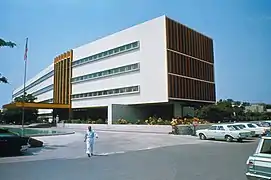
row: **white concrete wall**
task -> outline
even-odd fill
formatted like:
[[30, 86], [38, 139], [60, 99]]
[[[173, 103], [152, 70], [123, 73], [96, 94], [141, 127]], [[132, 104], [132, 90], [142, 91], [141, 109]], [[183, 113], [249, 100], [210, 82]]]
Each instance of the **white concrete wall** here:
[[28, 94], [31, 94], [50, 85], [52, 85], [54, 80], [54, 77], [53, 76], [51, 77], [37, 85], [26, 91]]
[[[27, 86], [35, 81], [41, 77], [45, 75], [54, 69], [54, 64], [52, 64], [50, 65], [40, 72], [35, 76], [27, 81], [26, 83], [26, 87]], [[22, 85], [18, 87], [18, 88], [14, 90], [13, 94], [14, 94], [23, 89], [23, 83]]]
[[39, 95], [37, 96], [37, 100], [35, 101], [39, 102], [44, 101], [50, 99], [54, 98], [53, 97], [53, 90], [51, 90], [47, 92]]
[[[42, 82], [31, 88], [27, 90], [26, 91], [27, 94], [31, 94], [50, 85], [52, 85], [54, 80], [54, 76], [48, 78]], [[52, 64], [46, 68], [35, 76], [26, 82], [26, 87], [43, 76], [47, 74], [53, 70], [54, 68], [53, 64]], [[53, 92], [52, 90], [48, 92], [46, 92], [37, 96], [37, 100], [36, 101], [38, 102], [53, 98]], [[18, 87], [13, 93], [14, 94], [15, 94], [23, 88], [23, 86]], [[23, 93], [20, 94], [15, 97], [17, 97], [23, 95]]]
[[51, 109], [39, 109], [38, 112], [39, 115], [44, 114], [52, 113], [54, 111]]
[[116, 76], [112, 76], [108, 78], [103, 78], [80, 83], [72, 84], [72, 94], [97, 91], [101, 90], [117, 88], [125, 86], [140, 85], [140, 94], [124, 95], [77, 100], [72, 100], [72, 108], [76, 108], [98, 106], [106, 106], [109, 104], [134, 104], [160, 102], [168, 102], [167, 75], [166, 52], [166, 39], [165, 16], [143, 23], [106, 37], [96, 41], [77, 48], [73, 50], [74, 61], [92, 55], [136, 41], [140, 41], [140, 49], [135, 51], [130, 52], [103, 59], [102, 60], [79, 66], [73, 67], [72, 73], [74, 77], [121, 66], [140, 62], [140, 72], [135, 73], [123, 74]]

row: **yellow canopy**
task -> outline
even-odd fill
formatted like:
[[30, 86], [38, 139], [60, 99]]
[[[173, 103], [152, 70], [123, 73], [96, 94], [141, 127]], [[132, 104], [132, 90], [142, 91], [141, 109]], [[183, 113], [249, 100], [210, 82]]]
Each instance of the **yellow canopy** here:
[[[68, 104], [63, 104], [47, 103], [24, 103], [24, 107], [30, 109], [28, 108], [41, 109], [66, 109], [70, 108], [70, 105]], [[13, 102], [15, 103], [11, 103], [9, 104], [3, 105], [3, 108], [10, 109], [18, 108], [22, 108], [23, 107], [23, 103], [21, 102]]]

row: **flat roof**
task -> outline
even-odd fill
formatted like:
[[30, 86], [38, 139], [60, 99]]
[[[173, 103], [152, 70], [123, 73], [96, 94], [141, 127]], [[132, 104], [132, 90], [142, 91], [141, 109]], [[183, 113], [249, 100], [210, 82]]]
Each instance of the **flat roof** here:
[[[47, 103], [24, 103], [24, 107], [29, 109], [33, 108], [38, 109], [66, 109], [70, 108], [70, 105], [68, 104], [63, 104]], [[3, 108], [10, 109], [21, 108], [23, 107], [23, 103], [21, 102], [14, 102], [16, 103], [12, 103], [4, 105], [3, 104]]]

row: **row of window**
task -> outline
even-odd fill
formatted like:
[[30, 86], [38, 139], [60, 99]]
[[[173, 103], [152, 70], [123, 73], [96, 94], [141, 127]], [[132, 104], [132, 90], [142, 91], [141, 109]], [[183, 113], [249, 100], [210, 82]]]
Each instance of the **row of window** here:
[[72, 83], [80, 82], [82, 81], [86, 81], [94, 79], [106, 77], [115, 75], [129, 72], [139, 70], [139, 63], [135, 63], [137, 64], [134, 64], [123, 66], [102, 71], [93, 73], [92, 74], [88, 74], [83, 76], [76, 77], [72, 79]]
[[118, 95], [130, 93], [138, 93], [139, 91], [139, 86], [129, 86], [131, 87], [118, 88], [106, 90], [92, 92], [77, 94], [72, 95], [72, 99], [91, 98], [99, 97], [103, 96], [107, 96]]
[[112, 56], [129, 51], [139, 48], [139, 41], [137, 41], [132, 43], [131, 43], [115, 48], [99, 53], [95, 54], [90, 56], [73, 62], [72, 65], [75, 66], [83, 64], [90, 62], [96, 61], [104, 58]]
[[53, 90], [53, 84], [48, 86], [47, 86], [39, 90], [32, 93], [33, 96], [37, 96], [46, 92]]
[[53, 99], [48, 99], [46, 100], [39, 102], [41, 103], [53, 103]]
[[[54, 75], [54, 71], [53, 70], [51, 71], [38, 79], [32, 83], [25, 87], [25, 89], [26, 91], [37, 85], [42, 82], [51, 77]], [[17, 93], [13, 95], [13, 97], [17, 97], [18, 95], [22, 94], [24, 90], [22, 88], [21, 90], [17, 92]]]

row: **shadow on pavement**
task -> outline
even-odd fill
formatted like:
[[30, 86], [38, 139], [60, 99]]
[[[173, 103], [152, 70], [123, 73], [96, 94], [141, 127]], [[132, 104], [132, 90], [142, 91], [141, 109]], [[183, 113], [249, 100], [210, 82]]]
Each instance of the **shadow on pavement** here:
[[245, 143], [252, 143], [258, 140], [260, 138], [250, 138], [252, 139], [248, 139], [244, 140], [241, 142], [235, 140], [231, 142], [227, 142], [226, 140], [215, 140], [211, 139], [207, 141], [219, 142], [232, 143], [244, 144]]
[[0, 158], [9, 157], [27, 156], [32, 156], [39, 155], [37, 154], [43, 150], [55, 150], [59, 148], [66, 147], [68, 146], [60, 145], [45, 145], [42, 147], [37, 147], [29, 148], [27, 151], [15, 154], [16, 153], [10, 153], [0, 154]]

